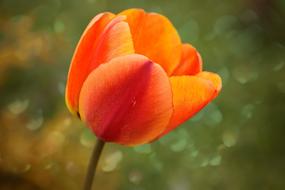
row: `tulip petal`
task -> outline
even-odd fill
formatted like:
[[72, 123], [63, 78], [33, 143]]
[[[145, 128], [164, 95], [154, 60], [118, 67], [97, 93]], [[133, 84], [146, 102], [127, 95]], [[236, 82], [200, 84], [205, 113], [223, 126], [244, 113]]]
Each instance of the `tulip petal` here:
[[68, 107], [72, 113], [78, 113], [78, 106], [79, 96], [82, 85], [86, 78], [92, 70], [96, 68], [100, 64], [106, 62], [115, 57], [122, 55], [130, 54], [134, 52], [131, 35], [129, 27], [127, 23], [122, 20], [126, 19], [122, 16], [116, 17], [110, 13], [104, 13], [95, 17], [87, 27], [82, 36], [78, 44], [73, 57], [70, 68], [68, 76], [66, 92], [66, 100]]
[[196, 49], [192, 46], [189, 44], [183, 44], [182, 47], [182, 53], [180, 63], [176, 68], [172, 74], [173, 75], [177, 76], [178, 75], [194, 75], [202, 71], [202, 59], [200, 55]]
[[222, 87], [222, 83], [221, 78], [217, 74], [205, 71], [199, 73], [195, 76], [211, 81], [212, 82], [216, 90], [216, 94], [215, 92], [214, 97], [216, 97], [220, 91]]
[[127, 21], [130, 27], [133, 39], [135, 50], [136, 53], [141, 54], [146, 56], [155, 62], [161, 65], [168, 74], [172, 73], [179, 63], [180, 58], [181, 54], [181, 43], [180, 38], [176, 30], [169, 20], [165, 17], [159, 14], [153, 13], [147, 13], [140, 9], [129, 9], [120, 13], [119, 15], [127, 15]]
[[199, 111], [218, 95], [221, 85], [221, 81], [220, 77], [216, 74], [207, 72], [203, 72], [195, 76], [174, 76], [170, 78], [171, 83], [172, 87], [173, 99], [174, 111], [171, 119], [166, 130], [165, 130], [161, 136], [167, 133], [181, 124], [187, 120]]
[[146, 143], [154, 139], [157, 135], [162, 133], [165, 129], [169, 121], [173, 111], [172, 104], [172, 95], [170, 83], [166, 73], [158, 64], [152, 62], [147, 58], [141, 55], [134, 54], [119, 57], [113, 59], [106, 64], [102, 64], [96, 69], [92, 71], [84, 83], [80, 94], [79, 107], [79, 111], [83, 121], [91, 128], [98, 137], [107, 142], [114, 142], [126, 145], [134, 145]]

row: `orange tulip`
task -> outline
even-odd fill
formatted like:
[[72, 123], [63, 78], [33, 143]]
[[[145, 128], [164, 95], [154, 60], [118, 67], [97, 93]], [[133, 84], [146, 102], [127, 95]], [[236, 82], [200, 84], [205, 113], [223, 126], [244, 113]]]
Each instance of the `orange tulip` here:
[[193, 116], [217, 96], [221, 88], [221, 79], [217, 74], [202, 71], [202, 60], [196, 49], [190, 45], [181, 43], [179, 35], [169, 20], [160, 14], [146, 12], [140, 9], [128, 9], [116, 15], [108, 12], [97, 15], [89, 24], [82, 35], [74, 54], [69, 71], [66, 89], [66, 102], [70, 111], [78, 116], [90, 127], [97, 137], [104, 141], [128, 145], [134, 145], [148, 143], [166, 134]]

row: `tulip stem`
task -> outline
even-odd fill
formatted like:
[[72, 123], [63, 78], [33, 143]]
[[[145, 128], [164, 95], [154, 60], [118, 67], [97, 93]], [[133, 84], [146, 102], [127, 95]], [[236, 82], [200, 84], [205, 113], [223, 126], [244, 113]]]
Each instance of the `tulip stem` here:
[[105, 142], [98, 138], [96, 145], [97, 146], [94, 146], [92, 154], [89, 162], [88, 169], [85, 180], [84, 185], [84, 190], [91, 190], [94, 176], [95, 174], [97, 165], [102, 151], [104, 146]]

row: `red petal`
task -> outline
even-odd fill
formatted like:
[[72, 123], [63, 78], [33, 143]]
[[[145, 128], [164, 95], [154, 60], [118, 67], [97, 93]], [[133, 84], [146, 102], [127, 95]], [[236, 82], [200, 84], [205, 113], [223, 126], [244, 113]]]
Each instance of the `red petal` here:
[[167, 125], [172, 114], [172, 94], [169, 80], [164, 70], [157, 64], [153, 63], [145, 57], [140, 55], [128, 55], [112, 59], [109, 63], [101, 65], [88, 76], [82, 88], [80, 95], [79, 107], [82, 118], [98, 137], [106, 141], [114, 142], [127, 145], [133, 145], [146, 143], [152, 140], [164, 130]]
[[72, 113], [78, 112], [78, 104], [80, 91], [83, 83], [91, 71], [96, 68], [100, 64], [106, 62], [115, 57], [132, 53], [134, 52], [130, 31], [127, 23], [123, 21], [125, 18], [121, 16], [117, 17], [110, 13], [104, 13], [95, 17], [87, 27], [82, 36], [78, 44], [73, 57], [70, 68], [68, 76], [66, 91], [66, 101], [69, 108]]
[[202, 71], [202, 60], [200, 55], [196, 49], [192, 46], [189, 44], [183, 44], [182, 49], [182, 54], [181, 58], [180, 63], [177, 68], [176, 68], [172, 74], [173, 75], [194, 75]]

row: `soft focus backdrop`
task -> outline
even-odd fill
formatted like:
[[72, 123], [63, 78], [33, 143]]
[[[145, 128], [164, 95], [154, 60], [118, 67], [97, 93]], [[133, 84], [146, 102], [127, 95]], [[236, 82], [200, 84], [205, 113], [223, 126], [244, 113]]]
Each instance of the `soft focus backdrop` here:
[[0, 0], [0, 190], [76, 190], [81, 189], [90, 153], [96, 139], [82, 123], [68, 113], [64, 101], [64, 91], [67, 72], [73, 51], [84, 29], [93, 16], [103, 11], [119, 12], [125, 8], [136, 7], [164, 14], [172, 21], [184, 41], [192, 43], [200, 52], [204, 61], [204, 68], [219, 73], [223, 79], [223, 89], [219, 97], [195, 117], [176, 130], [155, 143], [134, 148], [129, 148], [111, 144], [107, 145], [100, 162], [95, 183], [99, 190], [280, 190], [285, 189], [285, 145], [284, 141], [285, 127], [285, 0], [241, 0], [237, 1], [187, 0], [37, 0], [30, 1], [18, 0]]

